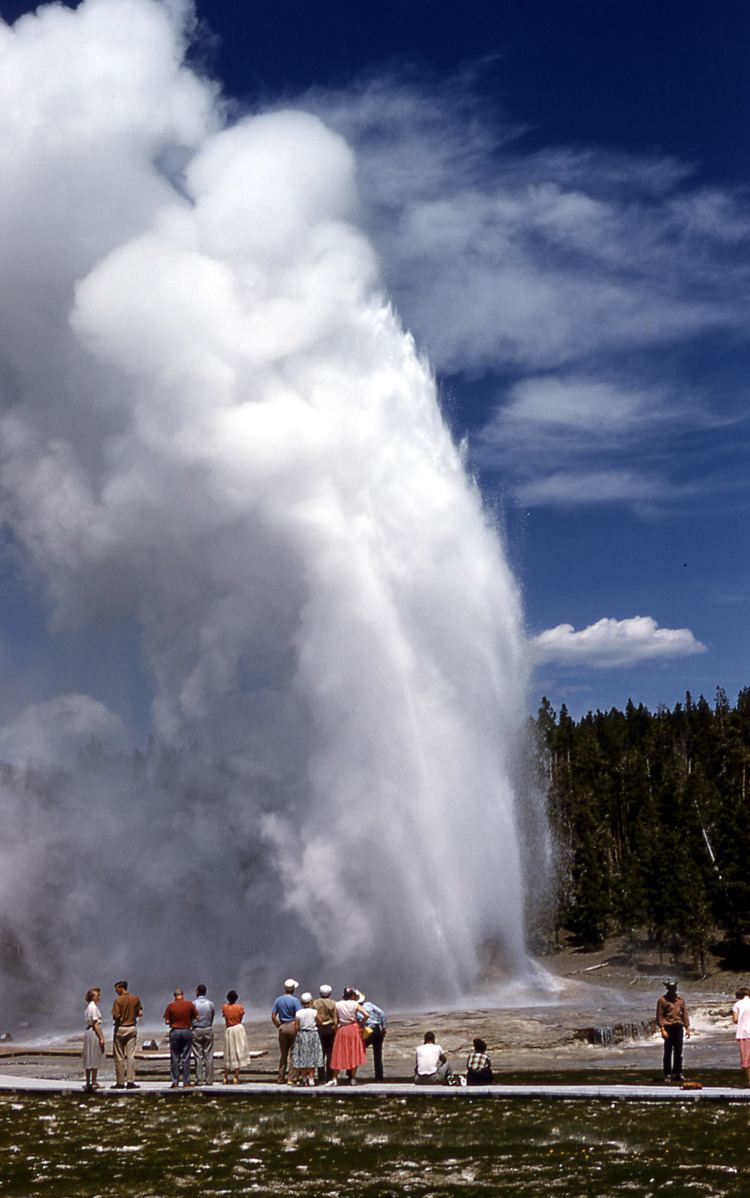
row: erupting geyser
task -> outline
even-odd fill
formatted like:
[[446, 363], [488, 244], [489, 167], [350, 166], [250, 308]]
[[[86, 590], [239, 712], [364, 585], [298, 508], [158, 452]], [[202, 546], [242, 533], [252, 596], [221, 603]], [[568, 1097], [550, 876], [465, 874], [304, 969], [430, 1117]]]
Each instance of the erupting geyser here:
[[[385, 999], [453, 998], [475, 982], [487, 944], [496, 944], [511, 974], [524, 969], [522, 883], [511, 777], [513, 745], [523, 708], [524, 662], [516, 586], [440, 414], [431, 374], [384, 298], [372, 247], [356, 228], [355, 162], [350, 148], [312, 115], [284, 110], [225, 125], [217, 92], [182, 63], [189, 12], [155, 0], [88, 0], [75, 11], [51, 6], [0, 31], [2, 516], [23, 585], [45, 599], [51, 652], [62, 642], [86, 664], [62, 686], [39, 646], [23, 674], [9, 665], [0, 740], [2, 759], [39, 768], [4, 773], [0, 880], [4, 990], [30, 976], [82, 987], [126, 972], [141, 992], [202, 979], [261, 993], [291, 971], [310, 980], [374, 982]], [[155, 745], [146, 757], [129, 755], [147, 710]]]

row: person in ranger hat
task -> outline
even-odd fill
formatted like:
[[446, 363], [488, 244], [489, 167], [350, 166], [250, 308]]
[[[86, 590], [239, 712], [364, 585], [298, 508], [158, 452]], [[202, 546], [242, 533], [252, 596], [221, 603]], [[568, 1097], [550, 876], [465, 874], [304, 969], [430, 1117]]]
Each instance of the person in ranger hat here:
[[[299, 984], [294, 978], [287, 978], [284, 984], [284, 992], [275, 999], [271, 1013], [271, 1019], [278, 1030], [280, 1055], [277, 1082], [283, 1085], [287, 1079], [287, 1065], [289, 1057], [297, 1033], [296, 1015], [301, 1006], [300, 1000], [294, 994]], [[295, 1079], [295, 1069], [290, 1064], [288, 1080], [292, 1083]]]
[[665, 980], [666, 993], [657, 1001], [656, 1021], [664, 1042], [663, 1063], [664, 1081], [680, 1083], [684, 1080], [682, 1075], [683, 1043], [684, 1036], [690, 1036], [690, 1026], [687, 1008], [684, 1000], [677, 992], [677, 979], [668, 976]]

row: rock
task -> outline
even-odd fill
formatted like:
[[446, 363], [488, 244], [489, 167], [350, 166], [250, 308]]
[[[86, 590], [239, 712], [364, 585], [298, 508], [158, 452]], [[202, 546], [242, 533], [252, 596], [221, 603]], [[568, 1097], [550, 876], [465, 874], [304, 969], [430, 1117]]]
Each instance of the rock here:
[[0, 1032], [0, 1043], [5, 1043], [12, 1042], [13, 1038], [12, 1034], [8, 1031]]
[[158, 1051], [160, 1047], [159, 1042], [152, 1039], [150, 1039], [143, 1042], [142, 1047], [142, 1051]]

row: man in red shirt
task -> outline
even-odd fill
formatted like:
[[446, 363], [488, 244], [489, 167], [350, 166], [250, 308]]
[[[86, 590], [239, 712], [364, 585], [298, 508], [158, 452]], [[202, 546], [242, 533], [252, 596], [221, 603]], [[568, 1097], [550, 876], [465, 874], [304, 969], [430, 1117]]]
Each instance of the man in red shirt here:
[[176, 989], [174, 993], [174, 1000], [167, 1005], [164, 1014], [164, 1021], [169, 1026], [171, 1087], [177, 1088], [182, 1078], [183, 1088], [190, 1088], [190, 1057], [193, 1037], [192, 1024], [199, 1014], [192, 1001], [186, 1000], [182, 989]]

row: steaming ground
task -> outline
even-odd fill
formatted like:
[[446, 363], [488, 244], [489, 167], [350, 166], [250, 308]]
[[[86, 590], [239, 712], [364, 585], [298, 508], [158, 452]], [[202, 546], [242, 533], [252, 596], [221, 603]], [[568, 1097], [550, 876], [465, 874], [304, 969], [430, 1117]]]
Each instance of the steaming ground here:
[[312, 115], [287, 110], [228, 123], [218, 91], [183, 62], [192, 24], [189, 5], [148, 0], [87, 0], [75, 11], [50, 5], [0, 31], [0, 263], [5, 284], [0, 299], [0, 457], [7, 612], [47, 625], [46, 644], [0, 645], [6, 681], [0, 701], [3, 834], [0, 856], [3, 992], [10, 1003], [51, 986], [82, 987], [123, 974], [158, 992], [186, 974], [264, 994], [289, 972], [322, 971], [330, 982], [375, 979], [382, 998], [455, 998], [473, 984], [490, 954], [511, 976], [525, 970], [521, 867], [512, 776], [525, 677], [517, 592], [496, 536], [440, 416], [433, 378], [387, 301], [372, 247], [357, 228], [356, 162], [347, 144]]

